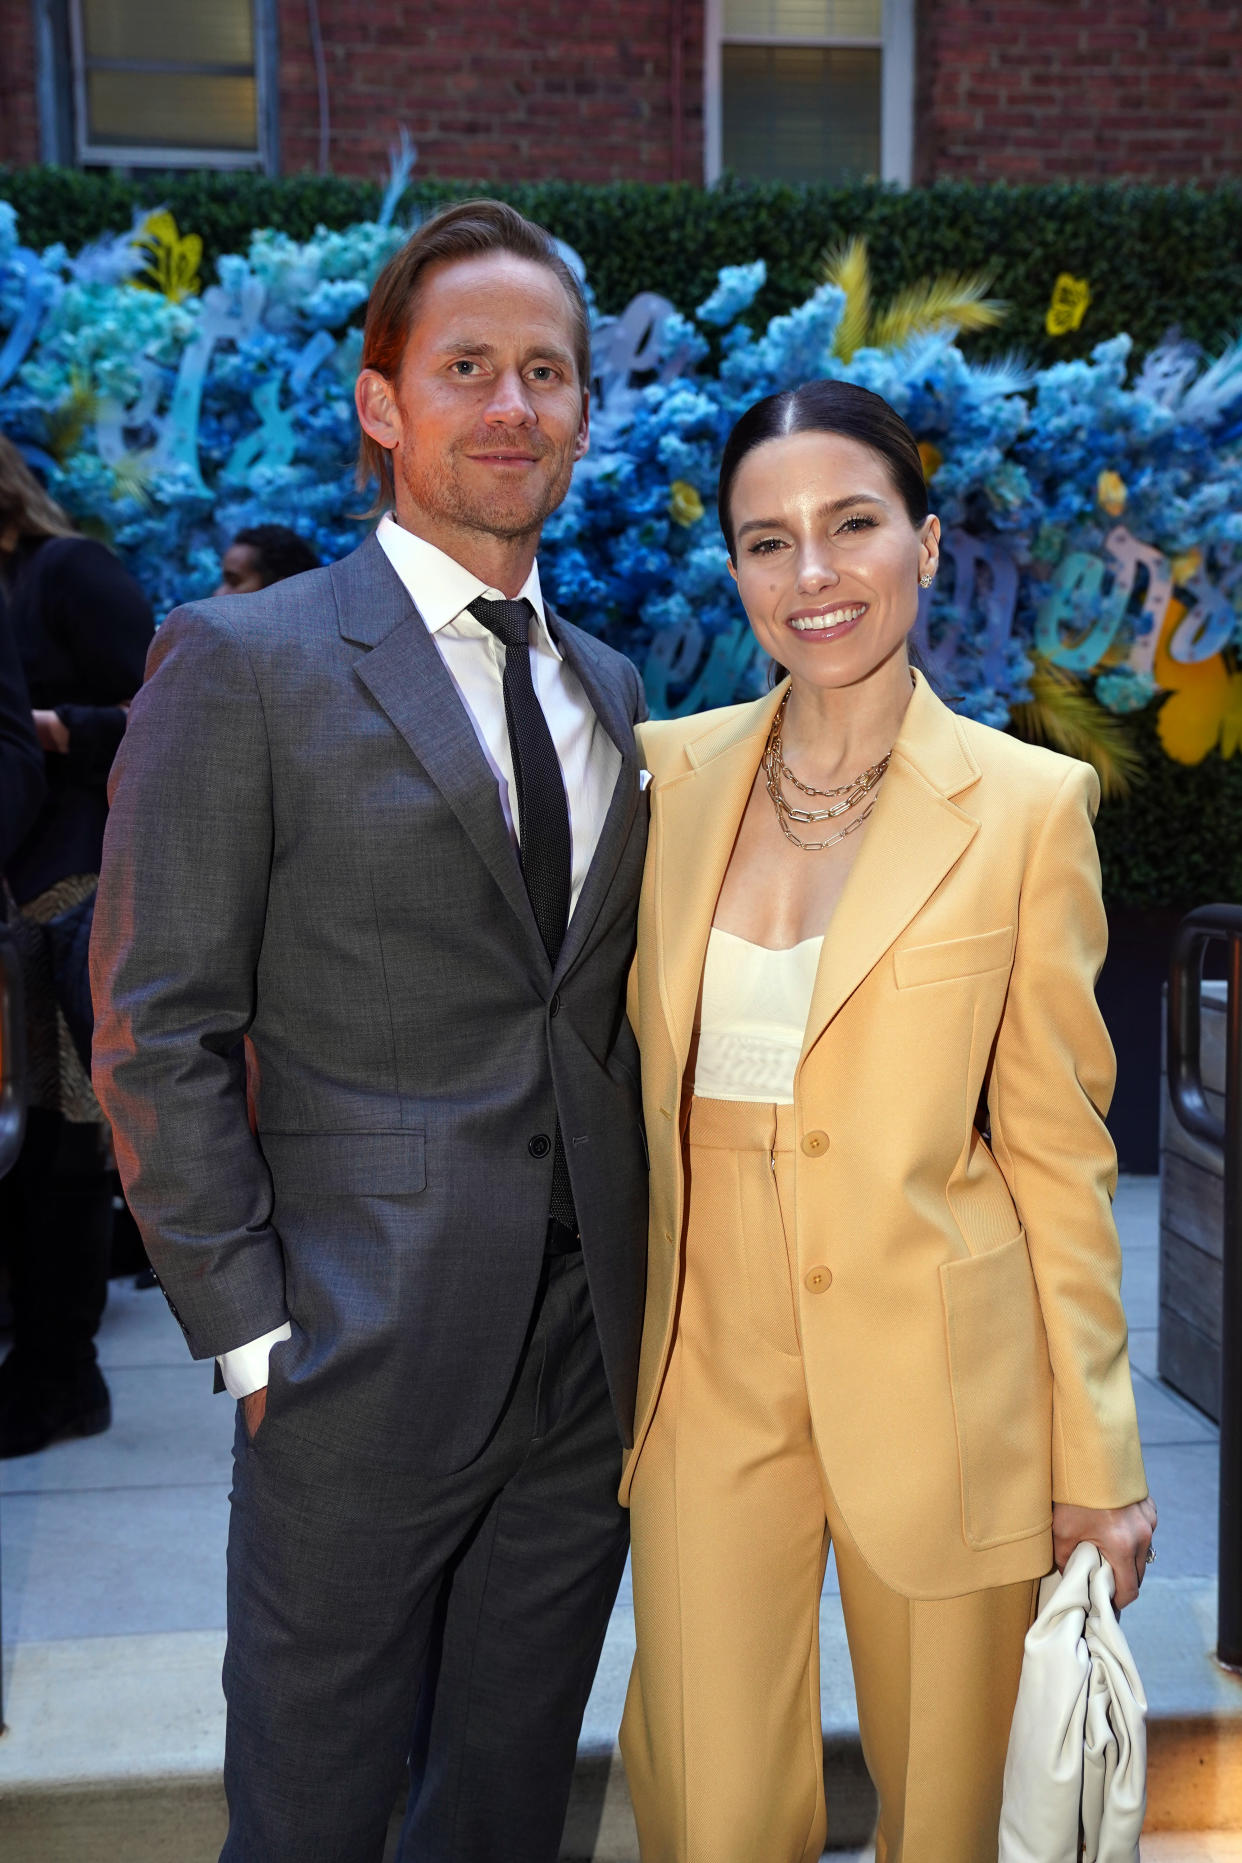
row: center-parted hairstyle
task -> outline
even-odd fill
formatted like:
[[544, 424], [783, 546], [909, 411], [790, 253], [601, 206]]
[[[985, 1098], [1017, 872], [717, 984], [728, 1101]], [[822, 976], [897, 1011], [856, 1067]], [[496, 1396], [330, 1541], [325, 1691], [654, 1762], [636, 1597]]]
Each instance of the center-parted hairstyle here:
[[[382, 269], [368, 297], [360, 368], [374, 370], [389, 381], [395, 381], [401, 366], [426, 272], [434, 265], [505, 252], [547, 268], [565, 288], [573, 334], [573, 345], [580, 386], [586, 391], [590, 381], [591, 353], [589, 316], [581, 284], [547, 231], [505, 203], [481, 197], [453, 205], [428, 219]], [[377, 478], [381, 489], [376, 508], [381, 509], [395, 496], [391, 454], [364, 432], [359, 445], [358, 481], [361, 488]]]
[[837, 380], [815, 380], [759, 400], [742, 415], [732, 429], [723, 452], [717, 491], [718, 516], [731, 560], [734, 556], [735, 542], [731, 506], [733, 483], [742, 461], [755, 447], [769, 440], [809, 432], [840, 435], [860, 443], [882, 459], [914, 527], [920, 526], [928, 515], [929, 507], [922, 462], [914, 436], [904, 421], [882, 397], [863, 387]]

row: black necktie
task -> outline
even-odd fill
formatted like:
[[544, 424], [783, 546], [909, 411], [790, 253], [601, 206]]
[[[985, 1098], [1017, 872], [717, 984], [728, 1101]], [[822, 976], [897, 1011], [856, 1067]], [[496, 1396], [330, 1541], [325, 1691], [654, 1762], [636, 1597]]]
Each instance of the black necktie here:
[[[533, 684], [529, 648], [532, 606], [528, 599], [493, 601], [481, 597], [469, 604], [469, 610], [505, 647], [502, 685], [516, 792], [521, 866], [535, 920], [550, 961], [555, 965], [569, 917], [572, 857], [569, 815], [559, 757]], [[550, 1215], [570, 1229], [577, 1228], [569, 1176], [559, 1124], [555, 1134]]]

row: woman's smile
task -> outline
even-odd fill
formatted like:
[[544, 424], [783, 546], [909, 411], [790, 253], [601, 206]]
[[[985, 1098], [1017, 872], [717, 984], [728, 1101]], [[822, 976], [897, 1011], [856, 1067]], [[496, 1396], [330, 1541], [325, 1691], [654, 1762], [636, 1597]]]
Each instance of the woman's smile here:
[[839, 639], [853, 630], [868, 612], [869, 604], [864, 602], [846, 603], [839, 602], [819, 608], [799, 610], [787, 617], [785, 625], [805, 638], [813, 636], [817, 640], [829, 641]]

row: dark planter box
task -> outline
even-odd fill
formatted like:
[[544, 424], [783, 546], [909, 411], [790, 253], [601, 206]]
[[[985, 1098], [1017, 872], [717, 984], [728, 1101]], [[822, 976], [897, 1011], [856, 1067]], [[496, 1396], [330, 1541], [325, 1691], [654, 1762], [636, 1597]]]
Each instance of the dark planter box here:
[[[1213, 1419], [1219, 1422], [1223, 1268], [1224, 1211], [1223, 1152], [1190, 1135], [1175, 1118], [1162, 1074], [1158, 1368], [1160, 1376]], [[1202, 984], [1200, 1069], [1210, 1110], [1223, 1119], [1226, 1064], [1226, 986], [1222, 981]]]
[[1121, 1171], [1153, 1175], [1160, 1169], [1161, 1083], [1164, 991], [1173, 936], [1185, 913], [1180, 908], [1109, 908], [1109, 953], [1097, 989], [1097, 997], [1117, 1055], [1118, 1075], [1108, 1125], [1118, 1152]]

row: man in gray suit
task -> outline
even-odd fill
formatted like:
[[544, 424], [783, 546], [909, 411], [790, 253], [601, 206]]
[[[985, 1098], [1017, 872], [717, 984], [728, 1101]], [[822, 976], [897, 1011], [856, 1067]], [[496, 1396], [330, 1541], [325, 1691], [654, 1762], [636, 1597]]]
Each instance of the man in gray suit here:
[[647, 829], [632, 727], [646, 709], [630, 662], [552, 614], [541, 594], [534, 550], [587, 444], [588, 327], [580, 289], [547, 235], [501, 204], [475, 201], [429, 221], [390, 263], [371, 293], [357, 395], [365, 464], [379, 471], [394, 510], [351, 557], [253, 595], [182, 607], [160, 628], [118, 763], [95, 923], [96, 1075], [129, 1199], [159, 1278], [196, 1358], [214, 1357], [239, 1406], [229, 1551], [226, 1863], [359, 1863], [378, 1858], [406, 1759], [414, 1775], [400, 1853], [406, 1863], [548, 1863], [557, 1855], [582, 1715], [624, 1560], [627, 1528], [614, 1496], [632, 1412], [644, 1287], [646, 1180], [634, 1043], [622, 1006]]

